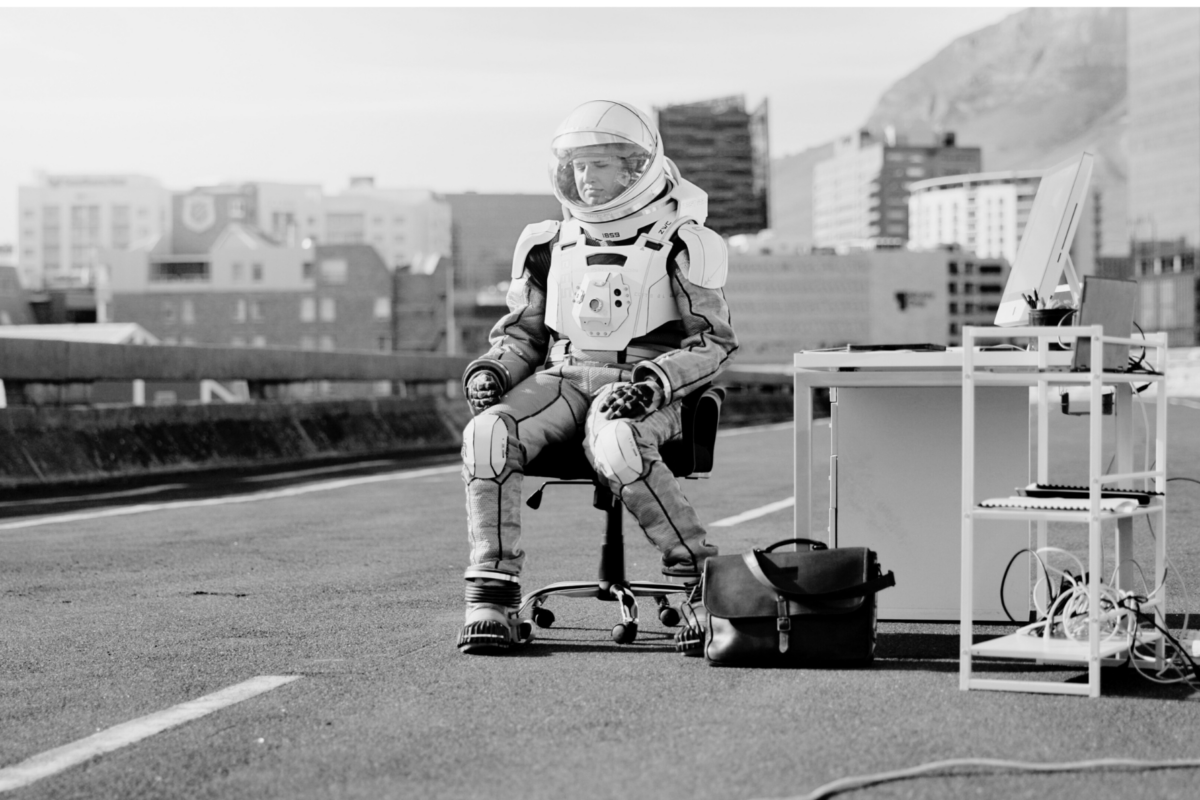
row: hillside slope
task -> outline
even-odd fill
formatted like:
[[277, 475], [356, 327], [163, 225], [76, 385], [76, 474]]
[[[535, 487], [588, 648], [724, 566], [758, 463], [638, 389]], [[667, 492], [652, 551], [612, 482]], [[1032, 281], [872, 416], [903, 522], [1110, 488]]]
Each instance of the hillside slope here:
[[955, 131], [959, 144], [981, 146], [985, 171], [1049, 167], [1086, 149], [1097, 156], [1093, 184], [1104, 191], [1106, 207], [1103, 251], [1119, 251], [1126, 240], [1124, 205], [1126, 186], [1126, 10], [1121, 8], [1030, 8], [1013, 14], [995, 24], [955, 40], [933, 58], [886, 90], [863, 127], [880, 134], [888, 124], [912, 141], [926, 141], [940, 131]]

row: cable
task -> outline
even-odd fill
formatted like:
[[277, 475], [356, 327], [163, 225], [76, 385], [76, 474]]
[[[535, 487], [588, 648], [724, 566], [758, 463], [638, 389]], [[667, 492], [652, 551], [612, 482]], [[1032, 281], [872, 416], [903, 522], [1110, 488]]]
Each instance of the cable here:
[[1043, 773], [1083, 771], [1094, 769], [1121, 769], [1144, 770], [1200, 768], [1200, 759], [1188, 759], [1172, 761], [1149, 761], [1133, 759], [1111, 758], [1072, 762], [1043, 763], [984, 758], [959, 758], [926, 763], [915, 767], [839, 779], [822, 785], [810, 793], [785, 799], [790, 800], [823, 800], [838, 794], [883, 783], [925, 776], [962, 767], [983, 767], [1003, 771]]

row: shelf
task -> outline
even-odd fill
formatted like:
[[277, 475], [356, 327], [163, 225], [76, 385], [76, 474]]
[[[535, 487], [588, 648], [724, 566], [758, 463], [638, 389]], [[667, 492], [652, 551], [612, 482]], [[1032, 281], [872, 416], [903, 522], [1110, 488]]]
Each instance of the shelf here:
[[[1088, 372], [1033, 371], [1023, 372], [997, 372], [977, 371], [973, 373], [975, 382], [979, 385], [1032, 385], [1039, 381], [1044, 380], [1051, 384], [1090, 384], [1092, 377]], [[1156, 383], [1165, 381], [1165, 375], [1108, 372], [1099, 374], [1100, 383], [1105, 385], [1123, 383]]]
[[[969, 650], [973, 656], [1073, 663], [1089, 663], [1091, 656], [1089, 642], [1059, 638], [1044, 639], [1040, 636], [1017, 633], [973, 645]], [[1115, 657], [1126, 653], [1132, 645], [1131, 636], [1123, 635], [1106, 640], [1102, 635], [1099, 644], [1099, 655], [1102, 659]], [[1156, 642], [1160, 635], [1156, 632], [1142, 632], [1138, 638], [1143, 643]]]
[[[1088, 523], [1092, 518], [1089, 510], [1062, 510], [1027, 508], [986, 508], [977, 506], [970, 512], [975, 519], [991, 519], [1026, 520], [1030, 521], [1045, 520], [1051, 522], [1071, 522]], [[1127, 511], [1100, 511], [1098, 519], [1102, 521], [1137, 517], [1161, 513], [1165, 505], [1159, 501], [1145, 506], [1139, 506]]]

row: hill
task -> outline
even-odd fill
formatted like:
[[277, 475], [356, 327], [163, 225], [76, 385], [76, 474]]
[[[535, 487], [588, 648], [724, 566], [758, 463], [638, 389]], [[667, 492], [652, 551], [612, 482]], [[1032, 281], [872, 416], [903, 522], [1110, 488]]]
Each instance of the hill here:
[[1127, 240], [1123, 212], [1126, 181], [1126, 8], [1029, 8], [1013, 14], [999, 22], [958, 39], [886, 91], [863, 127], [879, 133], [888, 125], [914, 140], [925, 140], [941, 131], [955, 131], [960, 144], [982, 147], [985, 171], [1047, 168], [1086, 149], [1097, 156], [1093, 184], [1104, 191], [1107, 213], [1104, 250], [1120, 249]]
[[[1031, 8], [1016, 12], [995, 24], [956, 39], [928, 61], [887, 89], [862, 127], [880, 135], [888, 125], [911, 142], [931, 141], [939, 132], [954, 131], [961, 146], [981, 146], [985, 171], [1046, 168], [1087, 150], [1096, 155], [1093, 185], [1105, 193], [1101, 252], [1116, 253], [1127, 251], [1125, 210], [1126, 183], [1126, 8]], [[774, 161], [773, 175], [795, 158], [789, 156]]]

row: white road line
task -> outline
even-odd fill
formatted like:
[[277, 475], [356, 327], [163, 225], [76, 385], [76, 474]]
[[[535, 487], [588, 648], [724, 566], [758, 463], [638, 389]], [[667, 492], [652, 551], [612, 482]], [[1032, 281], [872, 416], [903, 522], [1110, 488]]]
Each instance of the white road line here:
[[297, 680], [301, 676], [260, 676], [174, 707], [121, 724], [68, 744], [31, 757], [15, 765], [0, 769], [0, 792], [20, 788], [96, 757], [149, 737], [153, 735]]
[[334, 480], [237, 496], [143, 504], [32, 518], [0, 524], [0, 531], [18, 529], [159, 511], [255, 502], [296, 496], [309, 493], [327, 491], [374, 483], [409, 479], [460, 472], [462, 468], [460, 464], [384, 474]]
[[748, 511], [710, 523], [708, 527], [728, 527], [761, 517], [793, 506], [795, 502], [794, 497], [790, 497], [784, 500], [779, 501]]
[[89, 495], [49, 497], [36, 499], [0, 502], [0, 508], [27, 506], [63, 502], [83, 502], [158, 493], [166, 491], [185, 487], [186, 484], [177, 483], [173, 484], [158, 485], [128, 490], [94, 494]]
[[274, 473], [242, 478], [241, 482], [247, 483], [262, 482], [329, 473], [347, 471], [357, 469], [396, 464], [394, 460], [375, 460], [377, 461], [358, 462], [341, 465], [326, 466], [288, 472]]

